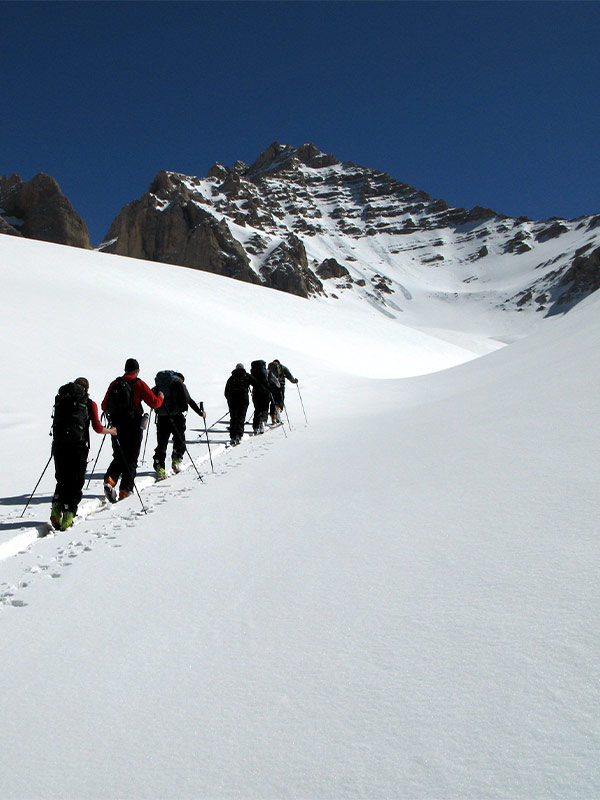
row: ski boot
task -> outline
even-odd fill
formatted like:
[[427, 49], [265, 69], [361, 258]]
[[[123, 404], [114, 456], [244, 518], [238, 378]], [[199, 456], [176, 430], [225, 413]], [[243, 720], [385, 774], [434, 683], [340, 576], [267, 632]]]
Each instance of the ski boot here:
[[63, 514], [60, 529], [62, 532], [73, 526], [74, 522], [75, 512], [66, 510]]
[[113, 478], [107, 477], [104, 484], [104, 493], [107, 500], [111, 503], [117, 503], [116, 484]]
[[62, 504], [57, 502], [52, 503], [50, 518], [50, 523], [55, 530], [60, 530], [62, 521], [62, 517], [63, 513]]

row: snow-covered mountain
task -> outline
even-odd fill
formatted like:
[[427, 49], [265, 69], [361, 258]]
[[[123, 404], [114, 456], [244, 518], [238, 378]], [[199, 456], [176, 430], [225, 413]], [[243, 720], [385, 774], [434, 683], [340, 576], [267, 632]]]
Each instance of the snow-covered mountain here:
[[[16, 800], [180, 800], [184, 798], [404, 798], [459, 800], [598, 797], [600, 793], [597, 674], [600, 657], [597, 623], [600, 606], [598, 514], [600, 293], [594, 292], [564, 314], [545, 317], [534, 300], [518, 304], [524, 288], [574, 266], [571, 252], [586, 260], [595, 252], [593, 220], [559, 223], [568, 230], [545, 240], [537, 223], [518, 222], [532, 248], [519, 254], [502, 251], [511, 221], [491, 217], [418, 233], [433, 240], [423, 248], [445, 259], [423, 265], [423, 249], [388, 254], [384, 241], [408, 247], [414, 234], [337, 235], [328, 217], [320, 234], [295, 233], [319, 265], [333, 256], [327, 241], [346, 248], [351, 281], [308, 300], [256, 282], [13, 236], [0, 236], [1, 357], [0, 410], [0, 714], [0, 797]], [[225, 414], [224, 383], [237, 362], [279, 357], [301, 381], [288, 389], [286, 426], [232, 448], [213, 444], [214, 472], [194, 414], [188, 415], [188, 452], [183, 473], [156, 484], [149, 464], [156, 441], [153, 426], [137, 480], [140, 496], [103, 508], [101, 479], [111, 456], [93, 433], [89, 479], [76, 526], [65, 533], [38, 539], [48, 518], [54, 484], [48, 434], [58, 386], [84, 374], [97, 401], [133, 355], [149, 383], [161, 368], [181, 370], [193, 397], [206, 405], [209, 426]], [[207, 202], [225, 178], [200, 181], [207, 203], [189, 201], [226, 240], [230, 223]], [[253, 230], [277, 248], [281, 218]], [[375, 273], [384, 278], [383, 263], [395, 294], [373, 289]], [[300, 171], [345, 170], [342, 164], [305, 165]], [[474, 262], [462, 257], [486, 245], [489, 252]], [[235, 223], [241, 243], [252, 226]], [[267, 170], [260, 181], [287, 182]], [[536, 269], [540, 256], [556, 263]], [[436, 246], [443, 229], [452, 240]]]
[[485, 208], [456, 209], [381, 172], [339, 160], [308, 144], [298, 148], [274, 143], [250, 166], [238, 161], [231, 169], [215, 163], [206, 179], [162, 171], [144, 196], [124, 208], [111, 226], [101, 250], [119, 254], [194, 267], [306, 296], [342, 298], [349, 294], [374, 305], [386, 314], [411, 313], [414, 300], [452, 302], [460, 296], [476, 307], [481, 303], [553, 314], [566, 309], [600, 286], [600, 216], [569, 220], [532, 221], [524, 218], [514, 219]]

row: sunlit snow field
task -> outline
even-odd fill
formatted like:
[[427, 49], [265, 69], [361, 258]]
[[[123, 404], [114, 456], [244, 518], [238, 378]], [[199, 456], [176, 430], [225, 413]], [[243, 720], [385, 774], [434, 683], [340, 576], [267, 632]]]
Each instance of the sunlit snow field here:
[[[593, 295], [562, 318], [514, 320], [515, 342], [509, 346], [512, 315], [482, 308], [461, 326], [469, 306], [422, 317], [413, 309], [410, 328], [357, 301], [307, 300], [200, 272], [0, 236], [3, 376], [0, 392], [0, 663], [1, 697], [0, 796], [8, 798], [594, 798], [600, 794], [598, 672], [598, 494], [599, 300]], [[193, 398], [206, 404], [209, 424], [225, 414], [224, 383], [236, 363], [278, 357], [300, 379], [299, 388], [287, 385], [288, 425], [231, 449], [213, 447], [214, 473], [198, 434], [200, 418], [188, 415], [188, 448], [204, 478], [202, 484], [193, 469], [154, 485], [150, 468], [154, 431], [137, 476], [146, 514], [137, 496], [91, 514], [67, 532], [39, 540], [54, 486], [50, 465], [24, 517], [19, 516], [50, 455], [50, 413], [58, 386], [84, 374], [97, 402], [132, 355], [149, 385], [160, 368], [182, 370]], [[106, 445], [83, 504], [94, 505], [109, 456]], [[96, 457], [102, 438], [92, 433], [91, 457]]]

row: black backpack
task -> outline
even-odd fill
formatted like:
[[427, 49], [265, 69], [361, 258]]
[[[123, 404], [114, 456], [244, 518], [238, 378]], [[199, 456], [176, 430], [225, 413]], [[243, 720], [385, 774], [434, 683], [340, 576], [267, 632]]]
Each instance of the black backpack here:
[[106, 413], [112, 425], [125, 424], [134, 420], [135, 411], [134, 402], [133, 383], [140, 379], [126, 380], [121, 376], [114, 380], [112, 384], [106, 399]]
[[232, 373], [227, 383], [227, 393], [229, 396], [233, 396], [237, 398], [248, 398], [248, 392], [249, 384], [248, 375], [245, 370], [239, 369], [235, 369]]
[[265, 360], [256, 360], [251, 363], [251, 375], [257, 379], [262, 385], [264, 389], [267, 389], [269, 382], [267, 369]]
[[58, 444], [89, 444], [89, 410], [87, 390], [79, 384], [72, 382], [60, 387], [55, 398], [52, 429], [53, 441]]
[[155, 379], [155, 393], [162, 391], [164, 395], [163, 404], [157, 410], [157, 414], [161, 416], [170, 415], [186, 411], [188, 406], [182, 382], [173, 370], [164, 370], [157, 373]]

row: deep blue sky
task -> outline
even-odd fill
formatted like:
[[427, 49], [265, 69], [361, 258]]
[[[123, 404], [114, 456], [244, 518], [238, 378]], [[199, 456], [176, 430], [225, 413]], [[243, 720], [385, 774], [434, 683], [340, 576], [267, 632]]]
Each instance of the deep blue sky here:
[[53, 175], [89, 227], [93, 244], [98, 244], [122, 206], [143, 194], [160, 168], [203, 176], [215, 160], [231, 166], [238, 159], [251, 163], [273, 140], [295, 145], [311, 142], [340, 158], [382, 170], [456, 206], [484, 205], [510, 215], [571, 217], [600, 212], [600, 3], [554, 2], [0, 2], [2, 41], [0, 49], [0, 174], [18, 173], [25, 180], [42, 171]]

